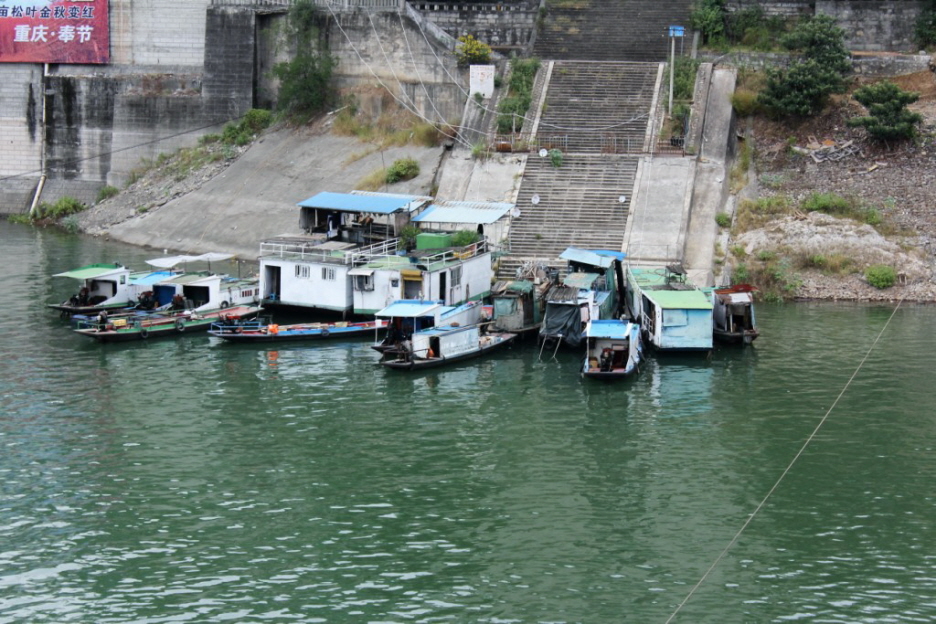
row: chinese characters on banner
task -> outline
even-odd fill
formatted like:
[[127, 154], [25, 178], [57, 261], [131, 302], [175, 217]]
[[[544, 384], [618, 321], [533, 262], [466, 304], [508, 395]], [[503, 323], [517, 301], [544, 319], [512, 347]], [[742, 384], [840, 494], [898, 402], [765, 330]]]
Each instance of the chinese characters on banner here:
[[108, 0], [0, 0], [0, 62], [41, 63], [103, 64], [109, 62], [109, 37]]

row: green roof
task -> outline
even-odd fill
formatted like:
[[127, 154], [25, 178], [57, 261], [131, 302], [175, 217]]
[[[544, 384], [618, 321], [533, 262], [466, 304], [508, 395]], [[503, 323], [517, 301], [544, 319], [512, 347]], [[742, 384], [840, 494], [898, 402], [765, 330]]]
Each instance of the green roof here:
[[652, 301], [660, 307], [666, 309], [690, 309], [711, 310], [713, 305], [710, 299], [704, 292], [697, 290], [642, 290], [643, 295]]
[[67, 277], [81, 280], [92, 279], [109, 275], [114, 275], [125, 272], [130, 272], [126, 268], [112, 263], [107, 264], [94, 264], [54, 275], [56, 277]]

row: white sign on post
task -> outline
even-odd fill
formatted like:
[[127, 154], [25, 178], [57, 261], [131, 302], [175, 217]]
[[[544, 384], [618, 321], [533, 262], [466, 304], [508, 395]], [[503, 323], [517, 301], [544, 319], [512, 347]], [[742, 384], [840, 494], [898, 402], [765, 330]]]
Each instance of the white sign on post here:
[[477, 93], [481, 93], [483, 98], [490, 98], [493, 94], [494, 86], [495, 66], [491, 65], [471, 65], [469, 74], [470, 82], [469, 90], [472, 97]]

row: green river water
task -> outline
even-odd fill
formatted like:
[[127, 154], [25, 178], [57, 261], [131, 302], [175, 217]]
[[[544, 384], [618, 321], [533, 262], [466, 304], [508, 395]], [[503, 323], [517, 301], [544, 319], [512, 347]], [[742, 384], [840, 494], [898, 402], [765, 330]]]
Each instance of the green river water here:
[[643, 623], [760, 622], [936, 622], [936, 307], [827, 304], [759, 305], [761, 336], [752, 348], [717, 348], [711, 357], [649, 357], [632, 381], [611, 386], [578, 377], [579, 353], [540, 358], [534, 342], [455, 367], [419, 374], [383, 370], [367, 339], [273, 348], [230, 345], [202, 334], [127, 344], [99, 344], [74, 334], [43, 304], [68, 298], [75, 285], [49, 275], [93, 262], [119, 261], [138, 268], [156, 252], [0, 222], [2, 309], [0, 326], [0, 623], [327, 622]]

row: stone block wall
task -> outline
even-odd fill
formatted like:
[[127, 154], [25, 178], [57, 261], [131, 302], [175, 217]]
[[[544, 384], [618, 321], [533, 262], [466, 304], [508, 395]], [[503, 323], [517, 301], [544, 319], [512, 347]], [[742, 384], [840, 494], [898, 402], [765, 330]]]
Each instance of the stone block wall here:
[[816, 13], [830, 15], [846, 32], [846, 44], [851, 49], [857, 51], [873, 51], [906, 52], [915, 51], [914, 36], [915, 23], [926, 3], [913, 0], [816, 0]]
[[422, 13], [429, 20], [455, 38], [468, 34], [500, 51], [520, 49], [530, 44], [535, 34], [539, 5], [538, 1], [515, 2], [511, 4], [503, 3], [479, 3], [429, 2], [416, 0], [411, 2], [411, 6]]

